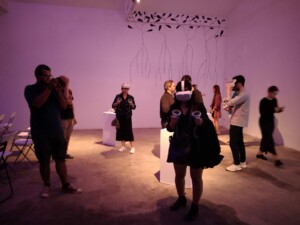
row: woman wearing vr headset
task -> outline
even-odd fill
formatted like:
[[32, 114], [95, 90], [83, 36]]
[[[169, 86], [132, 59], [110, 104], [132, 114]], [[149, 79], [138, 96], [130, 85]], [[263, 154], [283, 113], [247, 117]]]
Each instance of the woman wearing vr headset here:
[[175, 103], [170, 107], [169, 114], [169, 119], [167, 127], [168, 131], [175, 133], [170, 138], [170, 145], [167, 162], [174, 163], [176, 189], [179, 197], [175, 203], [170, 206], [170, 210], [174, 211], [186, 205], [187, 200], [185, 196], [185, 178], [187, 166], [190, 166], [190, 175], [192, 180], [193, 190], [192, 205], [185, 217], [185, 221], [191, 221], [198, 215], [198, 206], [201, 196], [203, 188], [202, 175], [204, 168], [211, 168], [219, 164], [224, 157], [220, 154], [220, 148], [218, 138], [214, 126], [207, 116], [207, 112], [203, 104], [204, 103], [194, 101], [195, 96], [192, 91], [192, 86], [189, 81], [183, 80], [176, 85]]

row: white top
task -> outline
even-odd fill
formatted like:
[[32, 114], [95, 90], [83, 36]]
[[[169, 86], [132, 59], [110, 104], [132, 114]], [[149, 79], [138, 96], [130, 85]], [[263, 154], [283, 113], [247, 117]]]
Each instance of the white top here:
[[236, 96], [227, 103], [229, 105], [227, 106], [232, 106], [234, 107], [230, 121], [230, 125], [232, 125], [242, 127], [247, 127], [249, 118], [250, 98], [250, 96], [244, 91], [242, 91]]

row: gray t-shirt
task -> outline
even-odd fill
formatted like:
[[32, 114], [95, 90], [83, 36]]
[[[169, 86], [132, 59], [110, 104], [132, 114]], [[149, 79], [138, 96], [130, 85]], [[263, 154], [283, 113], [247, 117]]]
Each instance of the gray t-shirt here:
[[239, 93], [238, 94], [238, 95], [233, 98], [228, 102], [228, 106], [230, 106], [234, 107], [230, 121], [230, 125], [232, 125], [242, 127], [247, 127], [249, 118], [249, 117], [250, 98], [247, 92], [243, 91]]

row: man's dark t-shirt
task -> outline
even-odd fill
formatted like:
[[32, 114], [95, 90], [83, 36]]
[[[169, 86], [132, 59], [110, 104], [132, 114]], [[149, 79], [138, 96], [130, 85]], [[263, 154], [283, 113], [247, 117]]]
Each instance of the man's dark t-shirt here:
[[56, 93], [53, 90], [45, 103], [39, 108], [33, 107], [32, 104], [33, 100], [38, 96], [44, 91], [44, 87], [42, 87], [37, 83], [35, 84], [26, 86], [24, 93], [25, 97], [30, 109], [31, 115], [30, 120], [31, 132], [33, 136], [41, 136], [39, 135], [50, 137], [59, 137], [63, 135], [63, 130], [61, 124], [60, 108]]

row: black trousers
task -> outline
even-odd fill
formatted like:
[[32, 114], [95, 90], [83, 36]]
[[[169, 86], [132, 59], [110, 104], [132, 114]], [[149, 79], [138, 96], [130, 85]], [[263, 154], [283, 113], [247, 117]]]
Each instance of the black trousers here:
[[269, 152], [275, 155], [276, 155], [275, 146], [274, 140], [273, 139], [274, 123], [274, 119], [265, 120], [265, 119], [260, 118], [259, 123], [262, 135], [261, 143], [260, 144], [260, 151], [265, 152], [265, 153]]
[[243, 127], [236, 126], [232, 125], [230, 125], [229, 135], [230, 137], [230, 145], [235, 165], [239, 165], [241, 161], [242, 162], [246, 162], [246, 156], [245, 147], [243, 139]]

